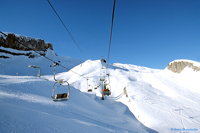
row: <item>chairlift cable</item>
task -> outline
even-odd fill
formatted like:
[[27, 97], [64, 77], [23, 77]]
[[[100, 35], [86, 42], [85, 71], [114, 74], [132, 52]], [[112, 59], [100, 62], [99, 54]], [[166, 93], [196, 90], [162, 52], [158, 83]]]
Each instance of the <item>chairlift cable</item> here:
[[109, 64], [110, 54], [112, 41], [113, 28], [114, 22], [114, 17], [116, 4], [116, 0], [114, 0], [112, 12], [112, 18], [110, 30], [110, 38], [109, 43], [108, 54], [107, 61]]
[[64, 28], [67, 32], [73, 42], [78, 50], [82, 53], [82, 51], [74, 37], [68, 28], [65, 24], [63, 20], [62, 20], [60, 16], [52, 4], [51, 4], [50, 0], [47, 0], [48, 3], [53, 11], [56, 15], [60, 21]]
[[[103, 64], [106, 63], [106, 68], [105, 66], [106, 74], [106, 75], [105, 74], [102, 80], [100, 77], [100, 81], [102, 81], [102, 100], [104, 100], [104, 96], [107, 95], [107, 96], [111, 95], [110, 89], [107, 89], [107, 87], [110, 83], [109, 74], [107, 74], [107, 70], [109, 62], [110, 56], [111, 47], [112, 41], [112, 35], [113, 31], [114, 17], [116, 4], [116, 0], [114, 0], [112, 11], [112, 17], [110, 31], [110, 37], [109, 42], [108, 53], [107, 62], [103, 59], [101, 59], [102, 67], [100, 74], [100, 76], [103, 71]], [[109, 77], [108, 78], [109, 82], [108, 84], [103, 83], [105, 82], [105, 76]]]
[[[47, 0], [47, 1], [54, 12], [59, 19], [65, 29], [68, 33], [70, 37], [76, 46], [79, 50], [80, 51], [81, 51], [78, 45], [71, 32], [70, 32], [65, 24], [57, 12], [53, 6], [50, 2], [50, 0]], [[75, 74], [79, 75], [79, 76], [84, 78], [87, 79], [88, 79], [88, 78], [68, 68], [60, 63], [56, 61], [54, 61], [54, 60], [35, 50], [31, 50], [38, 54], [42, 56], [46, 59], [54, 63], [58, 63], [59, 65], [60, 66], [64, 68], [69, 71], [73, 72]], [[110, 58], [110, 52], [112, 40], [112, 35], [114, 20], [114, 15], [116, 3], [116, 0], [114, 0], [113, 8], [112, 13], [112, 19], [110, 33], [109, 49], [108, 50], [108, 62]], [[30, 49], [30, 48], [19, 41], [17, 39], [17, 42], [21, 44], [25, 47], [29, 49]], [[0, 33], [5, 34], [3, 35], [7, 36], [6, 34], [0, 31]]]

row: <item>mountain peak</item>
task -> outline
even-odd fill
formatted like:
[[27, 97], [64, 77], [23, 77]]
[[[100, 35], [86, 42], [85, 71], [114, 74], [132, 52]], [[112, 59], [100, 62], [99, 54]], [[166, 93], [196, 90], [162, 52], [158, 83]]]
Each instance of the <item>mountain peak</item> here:
[[10, 48], [18, 50], [28, 51], [32, 50], [41, 51], [46, 51], [48, 49], [53, 49], [53, 45], [50, 43], [46, 43], [44, 40], [40, 39], [31, 38], [31, 37], [20, 36], [13, 33], [6, 33], [0, 32], [0, 46], [7, 48]]
[[190, 68], [194, 71], [200, 71], [200, 63], [195, 61], [183, 59], [179, 59], [181, 60], [175, 60], [169, 63], [167, 67], [169, 71], [170, 70], [173, 72], [177, 73], [181, 73], [186, 67], [189, 68]]

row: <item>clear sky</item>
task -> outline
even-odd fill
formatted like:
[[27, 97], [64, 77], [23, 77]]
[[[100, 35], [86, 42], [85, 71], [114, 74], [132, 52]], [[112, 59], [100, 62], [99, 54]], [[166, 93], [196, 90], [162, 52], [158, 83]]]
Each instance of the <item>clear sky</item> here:
[[[188, 59], [200, 61], [200, 0], [116, 0], [115, 19], [113, 33], [113, 39], [111, 49], [110, 63], [121, 63], [132, 64], [154, 68], [165, 68], [170, 61], [177, 59]], [[48, 4], [47, 0], [0, 0], [0, 30], [6, 32], [11, 32], [31, 37], [43, 39], [54, 44], [54, 48], [58, 55], [67, 56], [84, 60], [89, 59], [94, 59], [107, 58], [111, 19], [113, 0], [51, 0], [52, 3], [61, 17], [72, 33], [82, 51], [81, 53], [75, 45]]]

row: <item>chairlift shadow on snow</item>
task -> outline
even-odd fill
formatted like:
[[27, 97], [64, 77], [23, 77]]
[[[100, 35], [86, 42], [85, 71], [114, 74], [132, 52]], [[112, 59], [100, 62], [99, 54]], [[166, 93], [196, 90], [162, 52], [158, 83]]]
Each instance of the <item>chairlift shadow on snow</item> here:
[[115, 70], [117, 69], [122, 70], [127, 72], [130, 71], [126, 68], [118, 67], [120, 66], [110, 65], [112, 66], [108, 66]]

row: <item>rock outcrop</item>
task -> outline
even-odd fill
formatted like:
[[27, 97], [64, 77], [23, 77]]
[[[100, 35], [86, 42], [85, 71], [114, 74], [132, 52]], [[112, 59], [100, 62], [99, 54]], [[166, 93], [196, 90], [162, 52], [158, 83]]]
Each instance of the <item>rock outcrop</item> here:
[[186, 67], [188, 67], [192, 69], [194, 70], [192, 71], [200, 71], [200, 66], [196, 63], [192, 61], [186, 60], [176, 60], [178, 61], [174, 61], [168, 64], [167, 68], [173, 72], [177, 73], [181, 73]]
[[10, 33], [6, 34], [2, 32], [0, 32], [0, 46], [7, 48], [10, 48], [18, 50], [29, 51], [33, 50], [38, 51], [46, 51], [48, 49], [53, 49], [53, 47], [51, 43], [45, 43], [45, 41], [40, 39], [36, 39], [29, 37], [22, 36], [18, 36], [14, 34]]

